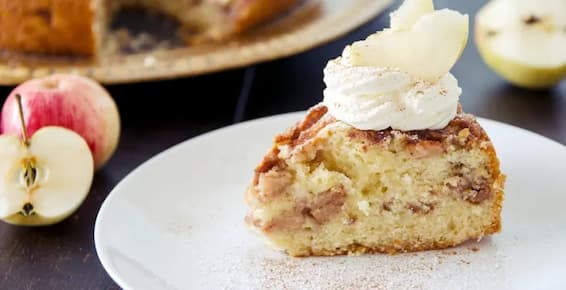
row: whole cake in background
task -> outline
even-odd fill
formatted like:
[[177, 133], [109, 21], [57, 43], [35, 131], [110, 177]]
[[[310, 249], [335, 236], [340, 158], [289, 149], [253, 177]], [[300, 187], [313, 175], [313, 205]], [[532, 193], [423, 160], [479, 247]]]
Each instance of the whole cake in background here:
[[256, 168], [254, 178], [245, 196], [250, 209], [245, 221], [263, 234], [273, 246], [293, 256], [330, 255], [382, 252], [391, 253], [445, 248], [500, 231], [504, 181], [494, 147], [485, 131], [472, 115], [463, 113], [458, 102], [461, 91], [457, 81], [449, 71], [461, 55], [468, 39], [468, 17], [452, 10], [434, 10], [432, 0], [407, 0], [391, 17], [391, 27], [347, 47], [341, 57], [330, 61], [324, 71], [326, 87], [323, 102], [311, 108], [304, 119], [286, 132], [276, 137], [273, 147]]
[[276, 17], [288, 11], [301, 0], [204, 0], [200, 1], [186, 0], [53, 0], [46, 1], [32, 0], [0, 0], [0, 49], [6, 49], [18, 52], [93, 56], [100, 53], [112, 14], [123, 7], [142, 7], [151, 9], [170, 15], [179, 21], [191, 34], [188, 39], [221, 40], [240, 33], [261, 23]]

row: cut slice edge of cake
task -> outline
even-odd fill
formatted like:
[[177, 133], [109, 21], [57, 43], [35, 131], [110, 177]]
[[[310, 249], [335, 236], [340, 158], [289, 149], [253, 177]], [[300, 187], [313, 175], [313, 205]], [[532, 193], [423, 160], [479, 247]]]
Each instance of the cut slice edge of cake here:
[[387, 129], [378, 131], [357, 129], [334, 118], [324, 105], [317, 105], [309, 110], [305, 118], [286, 132], [277, 136], [272, 148], [257, 167], [251, 184], [246, 193], [246, 200], [250, 208], [246, 220], [247, 224], [263, 234], [272, 246], [294, 256], [323, 256], [368, 253], [392, 253], [446, 248], [499, 232], [501, 228], [501, 211], [505, 177], [500, 171], [498, 158], [489, 137], [474, 116], [461, 112], [443, 129], [431, 130], [402, 131]]

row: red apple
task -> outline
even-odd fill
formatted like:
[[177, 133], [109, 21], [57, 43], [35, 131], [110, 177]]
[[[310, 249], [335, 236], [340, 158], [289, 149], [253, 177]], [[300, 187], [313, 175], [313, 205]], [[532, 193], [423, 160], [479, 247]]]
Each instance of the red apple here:
[[117, 107], [113, 99], [105, 89], [93, 80], [80, 76], [59, 74], [31, 80], [24, 82], [13, 90], [5, 102], [2, 111], [0, 127], [4, 134], [10, 134], [21, 135], [22, 131], [17, 102], [14, 95], [21, 94], [24, 117], [28, 135], [32, 136], [36, 131], [46, 126], [61, 126], [76, 132], [85, 139], [92, 153], [97, 170], [106, 163], [117, 147], [120, 131], [120, 119]]

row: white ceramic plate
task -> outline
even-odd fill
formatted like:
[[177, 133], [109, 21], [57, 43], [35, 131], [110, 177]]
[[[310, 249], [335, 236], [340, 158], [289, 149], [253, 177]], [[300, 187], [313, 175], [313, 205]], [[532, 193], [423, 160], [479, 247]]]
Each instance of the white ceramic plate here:
[[267, 150], [274, 135], [301, 118], [302, 112], [257, 120], [218, 130], [190, 140], [157, 156], [133, 172], [114, 189], [101, 208], [95, 227], [96, 248], [102, 264], [113, 279], [124, 289], [335, 289], [409, 289], [566, 289], [566, 147], [543, 137], [518, 128], [488, 120], [480, 120], [493, 140], [502, 163], [502, 170], [508, 175], [503, 213], [503, 232], [478, 243], [472, 242], [453, 249], [394, 255], [371, 255], [355, 257], [309, 258], [291, 258], [268, 248], [260, 237], [248, 230], [243, 223], [246, 207], [243, 200], [243, 193], [252, 176], [253, 168]]

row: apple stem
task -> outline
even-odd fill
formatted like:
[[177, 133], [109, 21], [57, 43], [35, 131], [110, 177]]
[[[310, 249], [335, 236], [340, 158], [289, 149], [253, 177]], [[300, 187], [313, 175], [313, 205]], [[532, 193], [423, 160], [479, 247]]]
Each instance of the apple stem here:
[[15, 96], [18, 106], [20, 120], [21, 124], [22, 132], [22, 136], [24, 145], [29, 146], [29, 141], [28, 137], [27, 130], [24, 118], [22, 102], [21, 96], [20, 94], [16, 94]]

